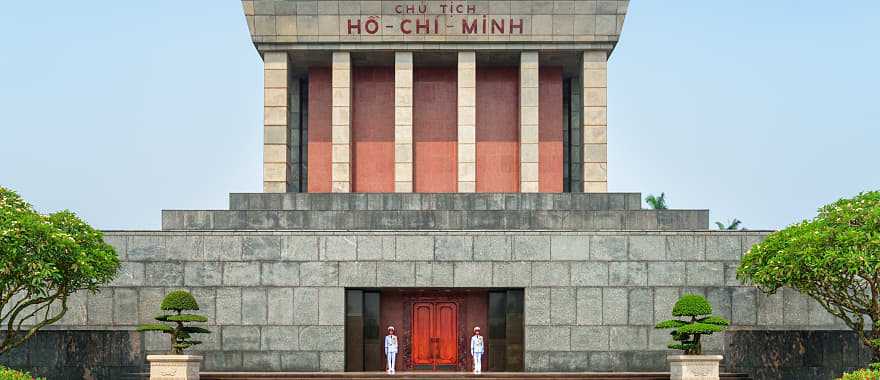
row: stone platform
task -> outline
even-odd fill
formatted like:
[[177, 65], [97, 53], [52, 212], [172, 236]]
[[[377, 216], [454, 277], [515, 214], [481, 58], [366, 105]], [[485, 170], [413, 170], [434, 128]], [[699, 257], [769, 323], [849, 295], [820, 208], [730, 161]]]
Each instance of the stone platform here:
[[[529, 379], [552, 380], [556, 379], [589, 380], [668, 380], [670, 377], [669, 373], [661, 372], [626, 372], [612, 373], [590, 372], [579, 373], [547, 372], [516, 373], [512, 372], [485, 372], [478, 375], [469, 373], [433, 372], [399, 372], [394, 375], [387, 375], [383, 373], [371, 372], [305, 373], [284, 373], [272, 372], [260, 373], [256, 372], [220, 373], [203, 373], [200, 376], [202, 380], [286, 380], [335, 379], [378, 380], [387, 380], [391, 379], [400, 380], [435, 379], [442, 380], [465, 379], [502, 380]], [[721, 374], [721, 380], [748, 380], [748, 376], [744, 374]]]
[[231, 193], [229, 210], [162, 210], [162, 230], [554, 230], [577, 231], [628, 231], [643, 230], [682, 231], [705, 230], [709, 228], [709, 210], [641, 210], [641, 193], [349, 193], [345, 194], [317, 193]]

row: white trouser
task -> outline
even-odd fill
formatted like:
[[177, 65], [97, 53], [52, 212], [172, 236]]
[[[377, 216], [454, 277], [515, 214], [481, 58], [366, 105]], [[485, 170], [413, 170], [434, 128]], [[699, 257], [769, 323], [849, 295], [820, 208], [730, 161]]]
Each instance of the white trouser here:
[[472, 354], [473, 358], [474, 368], [474, 372], [481, 372], [481, 360], [482, 352], [475, 352]]
[[396, 351], [389, 351], [391, 352], [386, 352], [387, 362], [387, 364], [386, 371], [390, 372], [394, 372], [395, 368]]

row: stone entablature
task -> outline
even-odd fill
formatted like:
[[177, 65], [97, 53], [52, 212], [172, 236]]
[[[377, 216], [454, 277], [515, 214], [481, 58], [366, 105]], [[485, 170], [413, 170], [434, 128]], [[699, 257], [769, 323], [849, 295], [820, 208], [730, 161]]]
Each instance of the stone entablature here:
[[[344, 288], [387, 287], [470, 288], [525, 288], [525, 358], [527, 371], [590, 371], [663, 370], [669, 332], [652, 329], [654, 323], [668, 318], [675, 299], [683, 292], [706, 294], [718, 314], [733, 321], [733, 330], [835, 330], [844, 328], [814, 302], [799, 293], [785, 290], [769, 297], [736, 282], [734, 272], [744, 251], [767, 235], [766, 231], [728, 232], [488, 232], [484, 231], [438, 232], [403, 231], [367, 232], [222, 232], [196, 231], [188, 232], [106, 232], [106, 240], [118, 249], [122, 265], [118, 279], [96, 294], [79, 293], [69, 301], [70, 311], [55, 329], [129, 330], [139, 323], [150, 322], [164, 294], [180, 287], [193, 291], [214, 334], [206, 335], [198, 353], [205, 355], [205, 370], [301, 371], [306, 370], [341, 371], [343, 363]], [[163, 351], [168, 340], [158, 334], [146, 334], [144, 343], [148, 353]], [[709, 353], [722, 350], [721, 334], [706, 342]]]
[[320, 43], [367, 42], [482, 42], [521, 43], [601, 42], [614, 44], [618, 40], [629, 4], [628, 0], [524, 1], [343, 1], [243, 0], [242, 4], [253, 41], [258, 45]]

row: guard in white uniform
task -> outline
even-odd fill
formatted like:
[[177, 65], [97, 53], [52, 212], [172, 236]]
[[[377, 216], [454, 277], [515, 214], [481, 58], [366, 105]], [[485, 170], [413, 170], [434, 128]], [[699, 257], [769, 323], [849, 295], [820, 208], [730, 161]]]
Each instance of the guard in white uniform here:
[[484, 340], [480, 333], [480, 328], [475, 326], [474, 330], [474, 334], [471, 340], [471, 354], [473, 358], [474, 368], [474, 373], [477, 374], [481, 373], [481, 357], [484, 352]]
[[398, 350], [398, 339], [396, 335], [394, 335], [394, 327], [389, 325], [388, 330], [388, 334], [385, 338], [384, 348], [387, 360], [387, 374], [395, 374], [395, 361]]

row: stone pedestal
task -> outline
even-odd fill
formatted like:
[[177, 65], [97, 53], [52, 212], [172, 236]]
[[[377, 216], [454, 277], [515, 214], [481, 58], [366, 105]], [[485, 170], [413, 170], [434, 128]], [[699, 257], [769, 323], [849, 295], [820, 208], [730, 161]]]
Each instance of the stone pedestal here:
[[667, 357], [670, 367], [670, 380], [719, 380], [719, 363], [724, 358], [720, 355], [671, 355]]
[[199, 380], [199, 376], [200, 364], [203, 358], [202, 356], [190, 355], [148, 355], [147, 360], [150, 364], [150, 380]]

